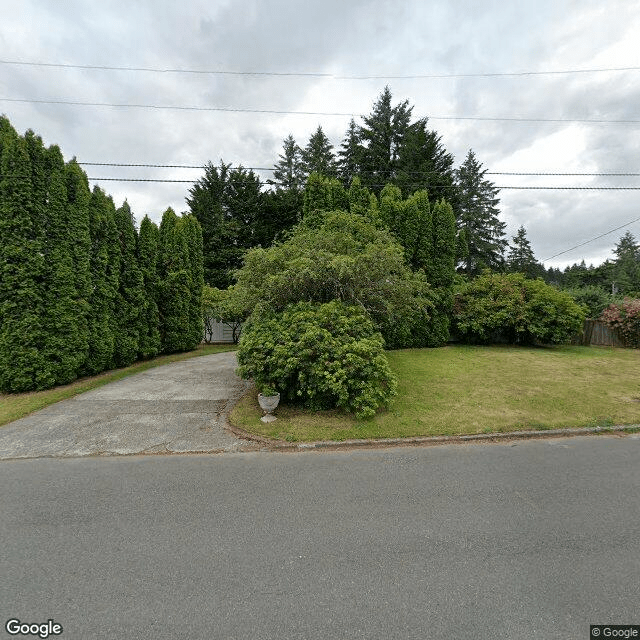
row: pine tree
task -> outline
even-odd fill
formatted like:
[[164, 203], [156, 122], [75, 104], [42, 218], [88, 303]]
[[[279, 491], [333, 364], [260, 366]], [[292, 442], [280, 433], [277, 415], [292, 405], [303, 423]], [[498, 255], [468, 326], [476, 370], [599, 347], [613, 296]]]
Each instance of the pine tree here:
[[275, 165], [273, 174], [275, 180], [280, 188], [287, 190], [302, 192], [305, 182], [305, 174], [302, 159], [302, 151], [291, 134], [283, 141], [283, 153], [279, 155], [279, 160]]
[[138, 264], [136, 249], [137, 237], [133, 214], [126, 200], [115, 212], [115, 224], [117, 231], [120, 260], [118, 292], [116, 302], [116, 329], [114, 335], [114, 363], [116, 367], [127, 367], [136, 360], [138, 354], [141, 329], [141, 314], [144, 304], [144, 283], [142, 274]]
[[205, 283], [223, 289], [227, 287], [233, 282], [234, 272], [241, 266], [244, 253], [249, 248], [259, 243], [256, 228], [261, 217], [263, 198], [259, 177], [252, 171], [242, 167], [234, 168], [221, 162], [219, 169], [210, 163], [205, 168], [205, 175], [197, 181], [190, 190], [187, 200], [191, 212], [201, 225], [203, 237], [204, 271]]
[[640, 245], [636, 240], [632, 233], [627, 231], [620, 239], [613, 250], [616, 256], [613, 269], [614, 286], [619, 291], [626, 294], [640, 292]]
[[464, 271], [469, 275], [476, 275], [485, 268], [496, 270], [502, 269], [504, 261], [503, 257], [506, 245], [505, 232], [506, 224], [498, 219], [499, 212], [497, 195], [498, 191], [492, 183], [484, 177], [486, 172], [476, 158], [474, 152], [470, 150], [464, 162], [457, 172], [458, 191], [460, 199], [458, 225], [465, 233], [468, 252], [463, 264]]
[[262, 202], [257, 215], [253, 238], [256, 246], [268, 247], [287, 230], [291, 228], [301, 220], [303, 204], [303, 192], [298, 190], [289, 190], [278, 187], [274, 190], [262, 193]]
[[345, 186], [351, 185], [354, 178], [360, 175], [361, 171], [362, 155], [361, 139], [358, 128], [353, 118], [350, 121], [345, 137], [338, 152], [338, 166], [340, 178]]
[[383, 185], [394, 180], [398, 170], [401, 147], [404, 143], [410, 124], [412, 109], [407, 100], [392, 107], [392, 93], [387, 85], [376, 102], [370, 115], [363, 118], [364, 124], [358, 128], [358, 136], [362, 142], [361, 147], [361, 168], [363, 183], [377, 194], [382, 190]]
[[158, 304], [160, 319], [160, 332], [163, 352], [172, 353], [185, 350], [188, 346], [189, 332], [189, 308], [191, 298], [187, 243], [181, 230], [179, 219], [170, 207], [163, 214], [159, 232], [158, 268], [159, 288], [159, 295]]
[[202, 251], [202, 234], [200, 226], [195, 217], [191, 215], [185, 215], [179, 221], [179, 228], [185, 239], [187, 245], [190, 277], [189, 318], [186, 346], [187, 351], [195, 349], [203, 339], [204, 333], [204, 325], [202, 309], [202, 294], [204, 285]]
[[507, 259], [507, 267], [510, 272], [519, 272], [524, 274], [529, 278], [535, 278], [539, 275], [542, 275], [542, 270], [535, 258], [533, 250], [529, 241], [526, 235], [526, 229], [521, 225], [513, 238]]
[[307, 176], [314, 172], [327, 177], [333, 177], [337, 176], [337, 166], [335, 157], [333, 151], [333, 146], [323, 131], [321, 126], [320, 125], [310, 138], [308, 143], [301, 153], [302, 165]]
[[138, 261], [144, 284], [144, 300], [141, 315], [140, 336], [138, 348], [140, 357], [145, 358], [152, 358], [161, 351], [161, 342], [159, 326], [158, 295], [159, 297], [157, 272], [159, 231], [157, 225], [150, 220], [146, 215], [141, 222], [138, 239], [137, 252]]
[[46, 388], [54, 384], [55, 379], [41, 348], [43, 335], [41, 322], [44, 299], [43, 282], [45, 264], [39, 221], [33, 217], [33, 196], [30, 159], [25, 139], [19, 136], [5, 117], [0, 119], [0, 361], [0, 389], [4, 392], [18, 392]]
[[409, 126], [399, 151], [397, 175], [395, 182], [406, 196], [420, 189], [425, 189], [428, 193], [431, 200], [435, 201], [444, 198], [451, 204], [455, 212], [458, 206], [455, 184], [455, 173], [453, 167], [454, 160], [452, 155], [446, 151], [439, 135], [434, 131], [427, 130], [427, 119], [423, 118]]
[[92, 250], [90, 258], [92, 289], [90, 300], [89, 327], [89, 347], [85, 369], [88, 374], [94, 375], [110, 368], [113, 363], [116, 330], [115, 307], [118, 294], [118, 285], [120, 266], [120, 254], [117, 229], [115, 223], [115, 207], [112, 199], [96, 186], [93, 190], [89, 204], [89, 226]]

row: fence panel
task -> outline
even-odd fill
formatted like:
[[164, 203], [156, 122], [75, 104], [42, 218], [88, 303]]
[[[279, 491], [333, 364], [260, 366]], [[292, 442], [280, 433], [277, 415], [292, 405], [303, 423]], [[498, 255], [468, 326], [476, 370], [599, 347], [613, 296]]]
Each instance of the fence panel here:
[[625, 347], [617, 334], [604, 323], [602, 321], [587, 319], [584, 324], [582, 345], [612, 346], [617, 347]]

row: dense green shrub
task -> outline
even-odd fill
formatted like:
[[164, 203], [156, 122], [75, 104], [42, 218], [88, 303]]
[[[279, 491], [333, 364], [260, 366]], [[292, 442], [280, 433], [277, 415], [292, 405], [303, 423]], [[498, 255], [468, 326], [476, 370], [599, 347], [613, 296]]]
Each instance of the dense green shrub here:
[[334, 300], [363, 307], [382, 334], [388, 348], [435, 346], [445, 343], [449, 332], [433, 322], [438, 298], [422, 272], [412, 272], [405, 262], [402, 245], [386, 230], [378, 228], [363, 216], [342, 211], [323, 212], [323, 221], [316, 229], [304, 224], [295, 228], [288, 239], [267, 249], [252, 249], [246, 254], [244, 267], [237, 273], [237, 288], [249, 311], [261, 301], [280, 311], [288, 305], [301, 301], [324, 303]]
[[360, 417], [372, 417], [378, 407], [385, 404], [395, 395], [397, 382], [389, 367], [384, 351], [384, 340], [361, 307], [345, 305], [337, 300], [324, 304], [302, 302], [288, 306], [280, 313], [260, 306], [252, 315], [243, 331], [238, 352], [239, 373], [244, 379], [253, 378], [259, 388], [274, 387], [281, 395], [282, 400], [300, 404], [313, 410], [339, 408], [354, 412]]
[[581, 329], [586, 311], [584, 307], [576, 303], [569, 294], [546, 284], [541, 280], [529, 280], [522, 274], [500, 274], [486, 272], [474, 280], [460, 285], [455, 296], [454, 313], [455, 332], [462, 341], [473, 343], [489, 343], [499, 341], [527, 344], [539, 343], [556, 344], [569, 342]]
[[626, 346], [636, 348], [640, 348], [640, 299], [625, 298], [623, 302], [618, 304], [612, 304], [602, 312], [601, 318], [609, 327], [616, 331]]
[[584, 305], [588, 308], [587, 316], [594, 319], [599, 317], [605, 309], [612, 304], [622, 302], [622, 297], [611, 293], [596, 285], [586, 285], [586, 286], [563, 289], [568, 293], [580, 304]]

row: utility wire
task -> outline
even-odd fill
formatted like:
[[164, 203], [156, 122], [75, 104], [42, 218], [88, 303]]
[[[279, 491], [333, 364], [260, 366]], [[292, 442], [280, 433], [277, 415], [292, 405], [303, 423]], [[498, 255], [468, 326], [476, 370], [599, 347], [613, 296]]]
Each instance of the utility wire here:
[[545, 262], [583, 246], [603, 237], [623, 228], [629, 226], [634, 223], [640, 221], [640, 217], [632, 221], [624, 224], [608, 231], [591, 239], [581, 243], [569, 249], [559, 252], [548, 258], [543, 259], [542, 262]]
[[324, 72], [297, 72], [249, 71], [214, 69], [157, 68], [152, 67], [70, 64], [45, 62], [10, 60], [0, 60], [0, 64], [68, 69], [146, 72], [146, 73], [212, 75], [251, 76], [296, 77], [313, 77], [340, 80], [356, 80], [415, 79], [478, 78], [505, 77], [517, 77], [615, 72], [638, 71], [640, 67], [621, 67], [530, 71], [510, 72], [464, 73], [432, 74], [353, 75], [341, 75]]
[[[578, 173], [538, 172], [491, 172], [487, 171], [484, 175], [525, 176], [563, 176], [604, 177], [620, 176], [629, 177], [640, 176], [640, 173], [588, 173], [584, 172]], [[208, 163], [197, 165], [157, 164], [130, 163], [85, 162], [76, 160], [80, 165], [91, 166], [130, 167], [159, 168], [203, 169]], [[246, 170], [261, 171], [274, 171], [277, 167], [248, 167], [241, 164], [234, 168], [241, 168]], [[430, 171], [413, 171], [409, 172], [402, 172], [411, 175], [440, 175], [440, 172]], [[359, 174], [393, 173], [392, 170], [380, 171], [360, 171]]]
[[[238, 108], [234, 107], [210, 107], [121, 103], [91, 102], [64, 100], [53, 100], [23, 99], [0, 97], [1, 102], [61, 105], [124, 108], [213, 112], [250, 113], [285, 115], [301, 115], [355, 117], [365, 117], [365, 114], [359, 114], [340, 112], [295, 111], [287, 110]], [[640, 124], [640, 120], [594, 119], [540, 118], [501, 117], [460, 116], [428, 116], [431, 120], [452, 121], [512, 122], [545, 123], [574, 123], [597, 124]]]
[[[629, 191], [640, 190], [640, 186], [613, 187], [609, 186], [592, 187], [588, 186], [495, 186], [494, 190], [562, 190], [585, 191]], [[183, 183], [192, 184], [198, 181], [194, 179], [166, 179], [144, 178], [102, 177], [93, 177], [89, 176], [87, 180], [98, 181], [125, 182], [175, 183]], [[404, 186], [416, 187], [420, 187], [424, 189], [456, 189], [458, 185], [426, 185], [423, 183], [416, 182], [414, 183], [408, 183]], [[283, 183], [270, 180], [255, 182], [261, 186], [282, 186]], [[13, 176], [0, 176], [10, 179], [30, 179], [32, 176], [20, 175]], [[387, 183], [377, 183], [375, 184], [365, 185], [371, 187], [384, 187]], [[231, 180], [230, 183], [238, 183], [243, 181], [235, 180]]]

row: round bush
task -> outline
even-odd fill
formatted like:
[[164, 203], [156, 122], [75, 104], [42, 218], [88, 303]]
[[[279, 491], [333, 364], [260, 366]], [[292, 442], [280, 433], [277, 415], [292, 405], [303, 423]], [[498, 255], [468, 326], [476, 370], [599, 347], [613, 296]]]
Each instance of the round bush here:
[[456, 334], [464, 341], [471, 343], [505, 342], [527, 344], [541, 343], [546, 344], [559, 344], [568, 342], [582, 329], [586, 308], [576, 303], [571, 295], [539, 280], [528, 280], [521, 274], [485, 273], [474, 280], [463, 284], [457, 291], [454, 307], [454, 325]]
[[275, 388], [281, 395], [282, 400], [300, 404], [313, 410], [339, 408], [353, 412], [359, 417], [372, 417], [379, 406], [386, 405], [396, 392], [397, 381], [390, 369], [384, 350], [384, 340], [362, 308], [334, 301], [324, 304], [303, 302], [288, 306], [280, 313], [257, 308], [243, 330], [238, 353], [239, 375], [245, 379], [253, 378], [259, 388]]

